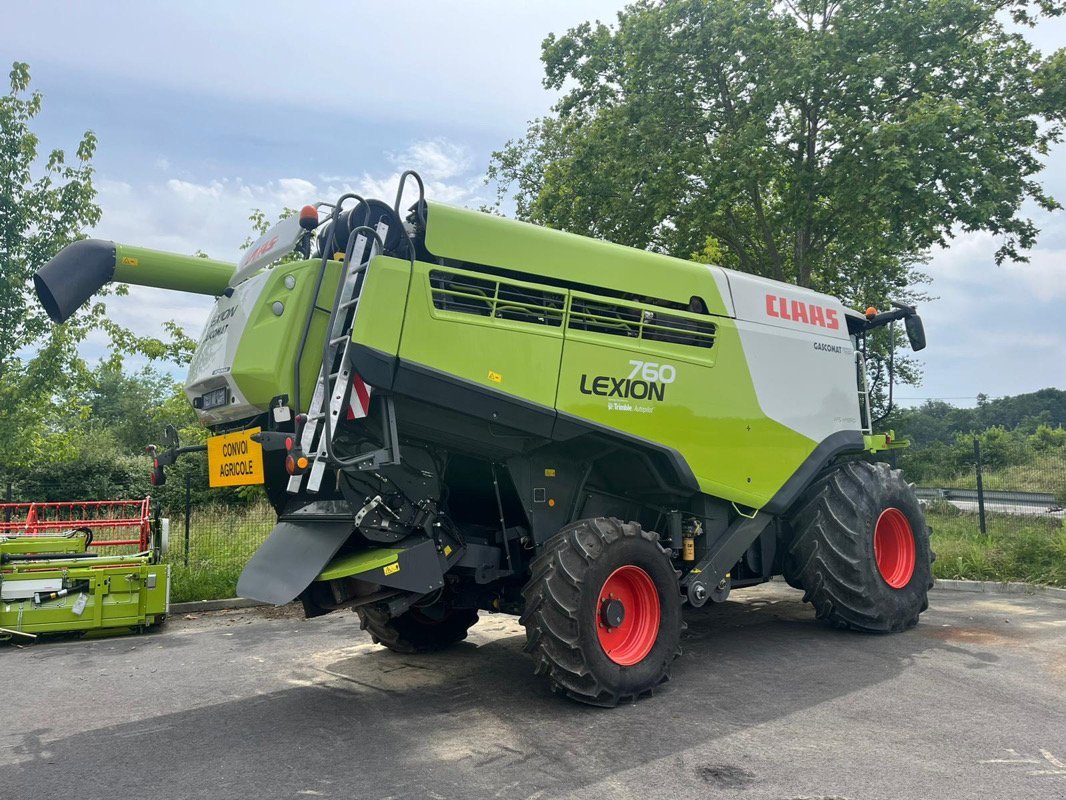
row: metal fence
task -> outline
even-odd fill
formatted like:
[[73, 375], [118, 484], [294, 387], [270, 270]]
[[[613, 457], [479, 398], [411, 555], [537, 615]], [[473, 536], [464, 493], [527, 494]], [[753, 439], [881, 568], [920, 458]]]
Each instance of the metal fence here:
[[[168, 491], [165, 500], [146, 498], [119, 503], [112, 497], [76, 497], [77, 490], [65, 491], [60, 481], [43, 492], [49, 497], [70, 497], [68, 502], [39, 502], [40, 498], [21, 495], [27, 491], [16, 482], [8, 481], [5, 494], [6, 503], [0, 503], [0, 529], [55, 530], [78, 527], [91, 518], [102, 545], [116, 544], [112, 540], [150, 540], [163, 542], [163, 560], [198, 570], [230, 570], [242, 567], [268, 535], [277, 519], [260, 487], [246, 487], [239, 496], [222, 503], [204, 501], [206, 486], [200, 486], [195, 476], [185, 475], [183, 491]], [[150, 530], [142, 530], [143, 519], [150, 519]], [[34, 484], [34, 493], [41, 493], [41, 486]]]
[[206, 504], [193, 502], [194, 494], [191, 476], [187, 476], [184, 500], [177, 508], [160, 509], [161, 525], [166, 527], [166, 560], [196, 569], [212, 569], [242, 566], [265, 539], [276, 522], [276, 514], [259, 489], [249, 488], [242, 502], [223, 504]]
[[971, 517], [975, 527], [985, 534], [992, 527], [1044, 521], [1052, 528], [1061, 526], [1066, 512], [1066, 446], [1055, 440], [1048, 443], [1035, 436], [1023, 437], [990, 436], [986, 435], [951, 446], [900, 454], [897, 461], [906, 476], [917, 484], [918, 497], [933, 511], [960, 513]]

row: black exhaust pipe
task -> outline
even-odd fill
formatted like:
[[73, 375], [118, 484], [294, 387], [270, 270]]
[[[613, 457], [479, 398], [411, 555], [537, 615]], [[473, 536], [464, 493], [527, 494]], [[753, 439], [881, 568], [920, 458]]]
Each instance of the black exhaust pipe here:
[[114, 242], [90, 239], [75, 242], [65, 248], [36, 273], [33, 279], [35, 288], [40, 301], [48, 316], [56, 323], [63, 323], [114, 276], [116, 259], [116, 246]]

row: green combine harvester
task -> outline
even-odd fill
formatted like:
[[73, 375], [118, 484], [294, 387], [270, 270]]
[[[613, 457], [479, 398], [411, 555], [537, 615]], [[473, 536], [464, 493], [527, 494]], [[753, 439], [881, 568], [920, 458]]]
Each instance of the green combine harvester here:
[[[641, 696], [665, 680], [679, 649], [683, 606], [701, 607], [782, 573], [829, 624], [864, 631], [900, 631], [916, 624], [931, 585], [929, 534], [915, 495], [899, 473], [868, 456], [899, 444], [871, 429], [864, 361], [866, 332], [903, 319], [915, 350], [925, 345], [920, 321], [912, 306], [862, 314], [812, 290], [426, 201], [419, 176], [405, 172], [394, 204], [348, 195], [285, 219], [254, 244], [236, 265], [89, 240], [69, 245], [34, 278], [40, 299], [52, 319], [61, 323], [109, 280], [202, 293], [217, 298], [185, 383], [188, 398], [212, 434], [206, 446], [214, 486], [263, 483], [279, 522], [242, 573], [238, 594], [280, 605], [300, 598], [309, 617], [352, 607], [376, 642], [403, 653], [436, 649], [463, 639], [482, 610], [520, 615], [537, 671], [574, 700], [609, 706]], [[173, 436], [155, 461], [155, 481], [186, 448]], [[404, 187], [413, 178], [418, 201], [402, 210]]]

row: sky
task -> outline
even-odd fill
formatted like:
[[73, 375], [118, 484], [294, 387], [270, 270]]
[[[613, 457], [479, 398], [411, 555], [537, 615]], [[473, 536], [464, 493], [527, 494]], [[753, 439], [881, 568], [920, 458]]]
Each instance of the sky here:
[[[273, 217], [283, 208], [333, 198], [346, 189], [391, 200], [400, 171], [416, 168], [426, 180], [429, 198], [473, 207], [494, 197], [482, 180], [492, 151], [523, 132], [527, 121], [546, 112], [555, 98], [541, 86], [540, 42], [586, 20], [613, 21], [621, 0], [409, 0], [404, 4], [302, 2], [298, 4], [192, 1], [164, 4], [112, 0], [106, 4], [39, 2], [7, 5], [0, 35], [0, 66], [18, 60], [30, 63], [34, 88], [44, 93], [44, 109], [35, 126], [43, 147], [73, 150], [83, 130], [92, 129], [99, 138], [96, 181], [103, 217], [92, 236], [187, 254], [199, 249], [218, 259], [235, 261], [251, 228], [246, 217], [257, 207]], [[1028, 264], [994, 266], [995, 238], [984, 234], [959, 234], [947, 250], [935, 249], [929, 267], [931, 300], [920, 309], [930, 345], [921, 355], [924, 383], [897, 392], [907, 405], [932, 397], [971, 406], [979, 392], [995, 397], [1066, 385], [1066, 213], [1034, 213], [1042, 234]], [[211, 298], [135, 287], [128, 297], [109, 300], [110, 316], [141, 334], [158, 334], [162, 320], [174, 319], [197, 335], [211, 306]], [[1042, 181], [1051, 194], [1066, 202], [1066, 145], [1050, 152]], [[1055, 20], [1027, 34], [1047, 53], [1066, 43], [1066, 20]], [[103, 354], [107, 343], [100, 334], [88, 342], [83, 353], [91, 359]]]

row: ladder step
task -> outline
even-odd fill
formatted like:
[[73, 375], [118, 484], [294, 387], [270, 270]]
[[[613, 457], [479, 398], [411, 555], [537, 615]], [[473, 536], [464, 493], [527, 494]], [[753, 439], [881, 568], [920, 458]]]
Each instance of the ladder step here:
[[330, 339], [330, 345], [334, 346], [347, 340], [351, 337], [347, 334], [336, 337]]

